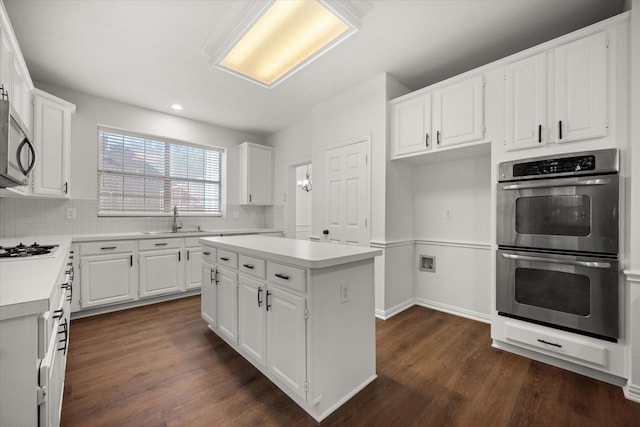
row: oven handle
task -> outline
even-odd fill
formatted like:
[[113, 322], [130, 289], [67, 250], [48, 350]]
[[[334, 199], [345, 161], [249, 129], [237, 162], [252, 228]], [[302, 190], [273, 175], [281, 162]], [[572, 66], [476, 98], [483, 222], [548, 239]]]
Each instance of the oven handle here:
[[585, 186], [605, 185], [610, 184], [611, 180], [609, 179], [600, 178], [596, 179], [578, 180], [574, 182], [567, 183], [559, 179], [557, 181], [541, 183], [534, 183], [512, 184], [502, 186], [502, 190], [509, 190], [530, 189], [552, 187], [562, 187]]
[[550, 258], [537, 257], [503, 253], [502, 255], [504, 258], [516, 260], [537, 262], [541, 262], [559, 264], [564, 264], [583, 267], [595, 268], [599, 268], [606, 269], [611, 268], [611, 264], [607, 262], [584, 261], [570, 260], [562, 260]]

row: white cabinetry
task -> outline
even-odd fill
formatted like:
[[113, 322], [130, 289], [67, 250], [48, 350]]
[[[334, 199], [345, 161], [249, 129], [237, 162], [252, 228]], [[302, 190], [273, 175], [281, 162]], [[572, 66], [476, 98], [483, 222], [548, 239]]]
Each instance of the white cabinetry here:
[[239, 162], [239, 203], [245, 205], [273, 205], [273, 148], [248, 142], [244, 142], [238, 146]]
[[201, 293], [201, 314], [203, 319], [213, 328], [217, 328], [217, 271], [214, 262], [216, 258], [216, 248], [206, 248], [202, 253], [203, 262], [201, 269], [202, 280]]
[[391, 118], [393, 157], [400, 158], [444, 148], [460, 144], [470, 143], [484, 140], [484, 101], [483, 97], [484, 77], [481, 75], [436, 88], [425, 88], [418, 93], [399, 98], [391, 102]]
[[70, 164], [71, 116], [75, 111], [75, 105], [34, 88], [34, 142], [38, 160], [35, 168], [33, 193], [39, 195], [48, 196], [67, 197], [69, 192]]
[[[375, 378], [375, 329], [373, 283], [373, 258], [379, 251], [363, 248], [261, 236], [237, 236], [204, 239], [203, 252], [216, 253], [217, 263], [224, 262], [226, 267], [217, 266], [218, 277], [217, 302], [212, 297], [204, 275], [202, 316], [209, 324], [209, 328], [219, 335], [312, 416], [320, 421]], [[227, 306], [235, 302], [237, 340], [232, 336], [233, 327], [223, 327], [221, 319], [234, 313]], [[228, 296], [222, 297], [221, 284], [228, 280]], [[209, 261], [205, 261], [203, 274], [214, 274], [209, 268]], [[297, 259], [296, 254], [303, 254], [309, 258]], [[214, 307], [217, 307], [217, 328], [215, 322]], [[231, 286], [234, 277], [237, 281], [238, 288]], [[322, 251], [317, 258], [313, 252], [317, 250]], [[348, 259], [342, 257], [342, 252], [348, 252]], [[231, 319], [226, 319], [227, 324], [234, 324]], [[228, 310], [228, 314], [222, 315], [222, 310]]]
[[199, 238], [195, 237], [185, 239], [185, 254], [186, 258], [185, 271], [185, 290], [197, 289], [201, 287], [202, 279], [202, 256], [201, 247], [199, 243]]
[[607, 76], [607, 41], [605, 32], [601, 32], [516, 62], [505, 66], [505, 143], [508, 151], [539, 146], [553, 142], [565, 142], [604, 137], [606, 133], [607, 122], [606, 115], [607, 96], [606, 92]]
[[220, 266], [217, 271], [217, 324], [218, 332], [226, 339], [233, 344], [237, 344], [237, 329], [238, 289], [238, 277], [236, 272]]
[[80, 244], [80, 253], [81, 259], [80, 264], [81, 278], [80, 307], [85, 309], [103, 305], [132, 301], [138, 298], [137, 294], [138, 284], [137, 265], [134, 261], [136, 246], [136, 241], [103, 241], [105, 242], [86, 243]]
[[139, 242], [139, 258], [140, 278], [139, 282], [140, 290], [139, 297], [147, 297], [160, 295], [177, 292], [184, 290], [184, 281], [185, 277], [184, 264], [182, 261], [182, 239], [169, 238], [171, 239], [157, 239], [143, 240]]

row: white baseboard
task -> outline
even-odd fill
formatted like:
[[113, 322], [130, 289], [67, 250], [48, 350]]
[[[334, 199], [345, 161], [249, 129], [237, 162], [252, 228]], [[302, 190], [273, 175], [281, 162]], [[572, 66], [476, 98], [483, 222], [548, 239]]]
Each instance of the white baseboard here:
[[415, 304], [421, 306], [432, 309], [467, 318], [477, 321], [485, 323], [491, 323], [491, 316], [488, 314], [481, 313], [473, 311], [428, 300], [421, 298], [414, 298]]
[[631, 382], [626, 382], [628, 383], [623, 387], [623, 391], [626, 399], [636, 402], [640, 403], [640, 386], [629, 383]]
[[415, 305], [415, 302], [413, 298], [405, 301], [387, 310], [375, 309], [375, 316], [383, 320], [386, 320], [403, 311]]

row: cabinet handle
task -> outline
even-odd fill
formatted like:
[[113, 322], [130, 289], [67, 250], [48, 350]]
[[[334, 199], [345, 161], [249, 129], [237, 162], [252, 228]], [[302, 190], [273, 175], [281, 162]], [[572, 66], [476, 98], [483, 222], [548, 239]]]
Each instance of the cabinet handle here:
[[216, 280], [214, 276], [214, 269], [210, 269], [210, 280], [212, 283], [217, 281]]
[[219, 258], [223, 261], [229, 261], [229, 258], [227, 257], [221, 257]]
[[560, 119], [559, 124], [559, 139], [563, 139], [562, 130], [562, 122]]
[[289, 280], [289, 276], [284, 274], [279, 273], [275, 273], [275, 276], [284, 280]]
[[179, 249], [178, 254], [178, 261], [181, 262], [181, 252]]
[[190, 259], [190, 252], [188, 249], [186, 252], [187, 257], [187, 261], [191, 260]]
[[263, 302], [260, 297], [261, 297], [262, 289], [261, 287], [258, 287], [257, 299], [258, 307], [261, 307], [262, 302]]
[[117, 248], [116, 246], [110, 246], [108, 247], [102, 247], [99, 249], [104, 250], [113, 250]]
[[440, 139], [441, 141], [440, 134], [441, 136], [439, 129], [436, 134], [437, 136], [436, 140], [437, 139], [436, 143], [437, 141], [437, 145], [440, 145]]
[[541, 133], [542, 129], [542, 125], [538, 125], [538, 143], [541, 143], [542, 141]]
[[166, 242], [162, 243], [155, 243], [155, 246], [167, 246], [168, 243]]
[[249, 202], [253, 201], [252, 200], [252, 196], [253, 195], [249, 194]]
[[266, 293], [266, 309], [268, 312], [271, 307], [270, 300], [271, 292], [267, 290]]
[[130, 267], [133, 267], [133, 257], [134, 256], [130, 255]]
[[549, 345], [559, 348], [563, 347], [562, 346], [562, 345], [554, 343], [549, 342], [541, 339], [537, 339], [538, 342]]
[[64, 185], [64, 193], [67, 194], [68, 194], [68, 182], [65, 182]]
[[55, 310], [53, 316], [51, 316], [55, 319], [59, 319], [63, 317], [64, 317], [64, 309], [62, 308], [63, 309]]
[[254, 269], [254, 265], [248, 264], [243, 264], [244, 267], [248, 269]]
[[426, 133], [425, 139], [425, 143], [426, 147], [429, 147], [429, 133]]
[[203, 254], [209, 256], [210, 254], [210, 252], [203, 252]]
[[64, 335], [63, 339], [59, 340], [59, 343], [64, 343], [62, 348], [58, 348], [57, 351], [63, 351], [65, 355], [66, 354], [68, 341], [68, 326], [67, 319], [63, 319], [65, 323], [62, 323], [59, 325], [62, 329], [62, 331], [58, 330], [58, 334], [62, 334]]

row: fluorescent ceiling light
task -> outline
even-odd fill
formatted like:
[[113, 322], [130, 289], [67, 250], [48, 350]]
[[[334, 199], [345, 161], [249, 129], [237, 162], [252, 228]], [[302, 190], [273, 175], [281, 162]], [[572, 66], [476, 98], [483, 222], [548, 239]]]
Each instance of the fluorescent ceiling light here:
[[246, 11], [239, 26], [229, 34], [223, 43], [215, 52], [214, 62], [218, 67], [267, 87], [273, 87], [357, 31], [360, 26], [360, 17], [355, 9], [347, 2], [315, 0], [274, 0], [254, 2]]
[[183, 109], [183, 107], [179, 104], [175, 104], [171, 105], [171, 107], [173, 110], [179, 111]]

